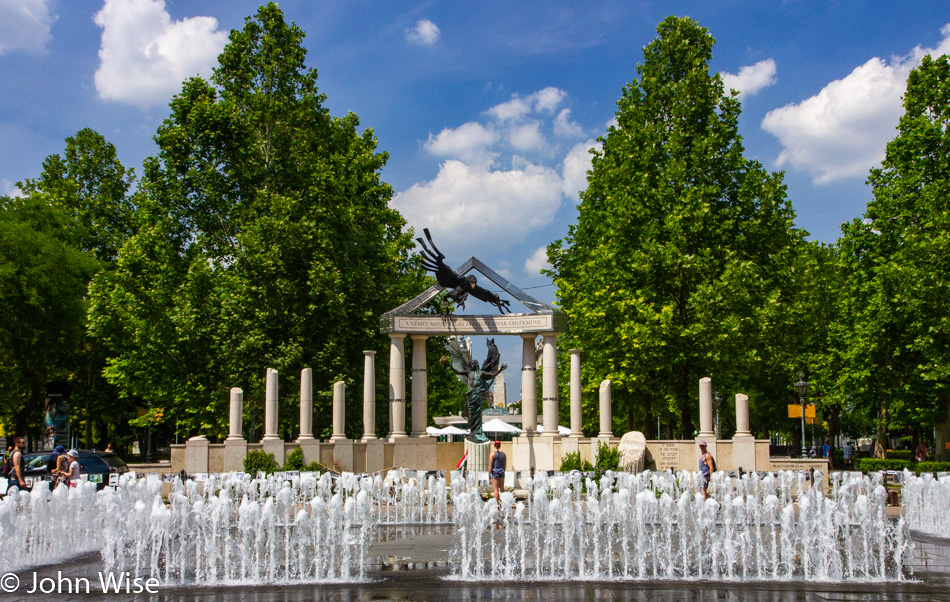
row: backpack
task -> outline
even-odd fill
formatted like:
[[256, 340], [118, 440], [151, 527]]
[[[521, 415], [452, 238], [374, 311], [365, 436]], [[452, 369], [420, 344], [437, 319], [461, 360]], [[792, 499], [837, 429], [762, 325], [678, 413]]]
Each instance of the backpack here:
[[0, 477], [5, 478], [9, 478], [13, 473], [13, 462], [12, 460], [13, 454], [11, 453], [4, 463], [2, 469], [0, 469]]

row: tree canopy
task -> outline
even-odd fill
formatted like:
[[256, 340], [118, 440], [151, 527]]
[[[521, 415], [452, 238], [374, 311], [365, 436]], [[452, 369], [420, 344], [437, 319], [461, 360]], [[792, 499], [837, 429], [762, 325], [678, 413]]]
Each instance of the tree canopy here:
[[[316, 404], [327, 403], [332, 382], [341, 378], [352, 385], [361, 381], [362, 349], [386, 348], [378, 334], [378, 316], [422, 289], [424, 277], [411, 256], [411, 232], [403, 233], [404, 219], [388, 205], [393, 190], [378, 177], [387, 155], [377, 152], [372, 130], [359, 131], [357, 116], [331, 117], [318, 90], [316, 70], [306, 68], [302, 30], [285, 22], [281, 11], [271, 2], [231, 35], [210, 82], [196, 77], [185, 82], [155, 138], [160, 152], [145, 163], [136, 233], [120, 251], [115, 270], [101, 275], [92, 285], [91, 330], [115, 350], [105, 372], [124, 394], [141, 398], [161, 410], [154, 419], [176, 422], [184, 435], [196, 430], [210, 434], [226, 432], [228, 387], [243, 387], [251, 425], [262, 401], [264, 368], [273, 367], [282, 374], [282, 433], [296, 428], [295, 388], [301, 368], [312, 367]], [[316, 412], [315, 434], [329, 427], [329, 412]], [[359, 415], [359, 396], [350, 394], [350, 416]], [[348, 421], [355, 433], [359, 421]]]
[[720, 77], [708, 71], [714, 40], [707, 30], [688, 18], [667, 17], [658, 27], [658, 37], [644, 48], [644, 62], [637, 67], [639, 78], [623, 89], [614, 124], [601, 139], [604, 148], [595, 154], [576, 223], [565, 238], [548, 248], [559, 302], [571, 319], [571, 344], [583, 349], [592, 384], [608, 377], [613, 383], [616, 414], [624, 414], [629, 428], [651, 424], [659, 417], [682, 436], [692, 436], [697, 404], [697, 380], [712, 375], [725, 390], [764, 389], [773, 379], [788, 390], [788, 374], [774, 378], [781, 354], [774, 349], [787, 322], [779, 308], [791, 298], [793, 285], [788, 280], [802, 234], [791, 226], [794, 215], [780, 175], [766, 172], [757, 162], [745, 159], [737, 126], [740, 107], [736, 95], [725, 93]]

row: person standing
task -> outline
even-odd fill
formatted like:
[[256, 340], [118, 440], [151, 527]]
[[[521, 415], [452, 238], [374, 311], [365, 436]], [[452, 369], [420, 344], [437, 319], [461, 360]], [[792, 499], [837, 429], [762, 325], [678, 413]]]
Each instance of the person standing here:
[[929, 457], [929, 452], [927, 448], [921, 440], [918, 445], [915, 454], [915, 458], [918, 463], [926, 461]]
[[78, 459], [79, 458], [78, 453], [75, 449], [70, 449], [67, 453], [69, 460], [69, 465], [66, 480], [70, 488], [78, 485], [80, 481], [80, 465]]
[[17, 437], [14, 442], [14, 448], [10, 460], [12, 467], [8, 479], [8, 490], [13, 487], [17, 487], [21, 490], [26, 490], [27, 487], [24, 475], [25, 471], [25, 460], [24, 455], [26, 447], [26, 443], [24, 437]]
[[707, 446], [706, 441], [702, 440], [699, 443], [701, 454], [699, 460], [699, 470], [702, 476], [703, 482], [702, 486], [704, 499], [708, 499], [708, 487], [711, 480], [711, 476], [715, 469], [715, 464], [712, 456], [707, 450]]
[[500, 499], [500, 490], [503, 490], [506, 466], [506, 456], [504, 452], [500, 451], [500, 441], [494, 441], [494, 450], [491, 455], [490, 460], [490, 478], [494, 492], [494, 496], [499, 507], [501, 506]]
[[851, 468], [852, 461], [852, 449], [850, 444], [850, 440], [846, 440], [842, 450], [843, 454], [844, 463], [846, 468]]

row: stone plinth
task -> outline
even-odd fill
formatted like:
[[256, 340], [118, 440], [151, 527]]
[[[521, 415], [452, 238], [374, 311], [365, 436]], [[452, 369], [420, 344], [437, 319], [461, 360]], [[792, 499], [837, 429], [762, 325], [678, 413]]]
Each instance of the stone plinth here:
[[205, 473], [209, 472], [209, 442], [203, 434], [189, 438], [186, 442], [185, 471], [190, 474], [197, 473]]
[[[400, 438], [393, 442], [393, 464], [398, 467], [419, 470], [437, 470], [437, 442], [435, 438], [427, 437]], [[468, 466], [471, 467], [471, 456]]]
[[489, 462], [492, 444], [490, 442], [480, 443], [475, 443], [465, 440], [465, 450], [468, 455], [467, 470], [477, 472], [487, 472], [489, 469]]
[[224, 441], [224, 471], [228, 472], [232, 471], [241, 472], [244, 470], [244, 458], [246, 457], [248, 449], [248, 444], [243, 438], [231, 440], [230, 437]]
[[285, 461], [285, 444], [283, 440], [275, 436], [275, 438], [269, 438], [265, 437], [261, 442], [263, 451], [266, 453], [272, 453], [275, 459], [282, 467]]
[[303, 454], [304, 464], [308, 464], [315, 461], [320, 462], [320, 450], [321, 444], [319, 440], [314, 439], [301, 439], [297, 441], [299, 447]]
[[531, 436], [523, 436], [515, 437], [512, 442], [511, 469], [516, 470], [529, 470], [533, 467], [537, 470], [556, 470], [560, 468], [562, 439], [559, 435], [552, 437], [535, 434]]
[[381, 471], [388, 467], [385, 463], [385, 449], [386, 443], [379, 438], [366, 439], [365, 462], [365, 471], [370, 474]]
[[344, 471], [355, 471], [354, 462], [354, 441], [346, 439], [336, 439], [332, 440], [333, 448], [333, 457], [334, 463], [339, 465]]

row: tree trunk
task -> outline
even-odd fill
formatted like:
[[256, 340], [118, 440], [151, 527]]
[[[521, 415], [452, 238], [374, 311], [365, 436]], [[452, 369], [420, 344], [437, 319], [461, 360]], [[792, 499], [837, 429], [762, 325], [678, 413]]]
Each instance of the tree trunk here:
[[881, 459], [885, 458], [887, 445], [887, 438], [888, 404], [886, 399], [882, 399], [880, 403], [877, 423], [876, 442], [875, 441], [874, 457]]

